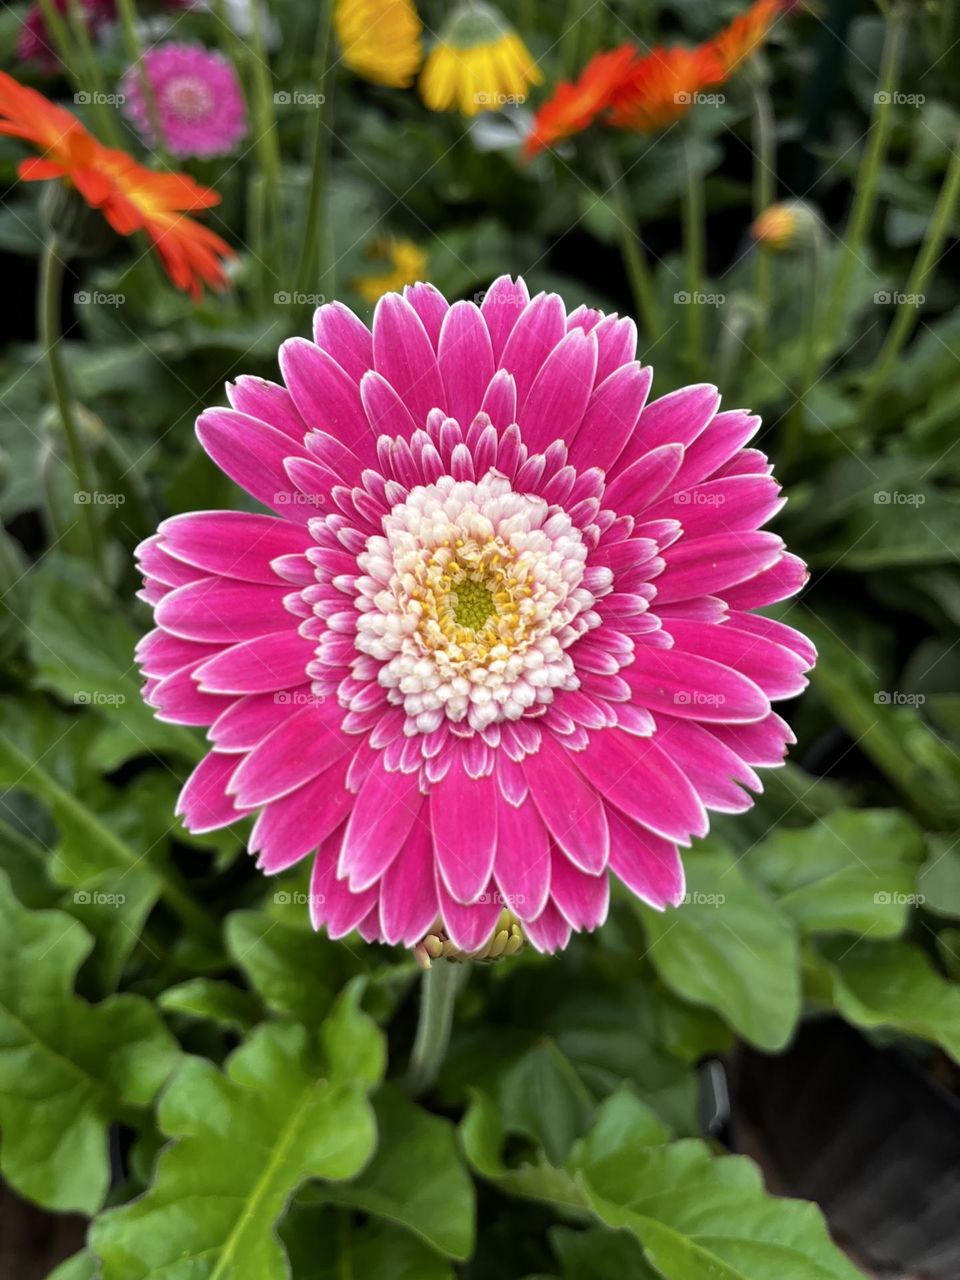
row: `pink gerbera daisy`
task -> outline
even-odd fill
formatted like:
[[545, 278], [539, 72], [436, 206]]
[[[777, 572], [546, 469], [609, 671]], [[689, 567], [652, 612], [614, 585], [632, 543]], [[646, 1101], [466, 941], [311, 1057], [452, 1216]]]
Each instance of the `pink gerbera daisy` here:
[[[197, 44], [169, 42], [144, 52], [143, 64], [155, 101], [157, 118], [166, 148], [176, 157], [211, 157], [228, 153], [247, 132], [245, 101], [236, 72], [231, 62], [221, 54]], [[131, 66], [122, 78], [121, 91], [125, 97], [125, 111], [149, 145], [157, 145], [150, 108], [145, 96], [140, 67]]]
[[754, 768], [781, 763], [792, 734], [770, 703], [799, 693], [816, 653], [794, 629], [750, 612], [797, 592], [807, 573], [774, 533], [759, 531], [783, 501], [764, 454], [746, 447], [760, 420], [743, 410], [720, 412], [714, 386], [690, 386], [647, 404], [652, 372], [636, 362], [634, 322], [581, 307], [568, 315], [560, 298], [501, 278], [482, 301], [448, 304], [432, 285], [419, 284], [379, 301], [371, 331], [339, 302], [318, 309], [313, 342], [293, 337], [279, 351], [284, 386], [245, 376], [227, 389], [232, 408], [209, 409], [198, 419], [198, 438], [217, 465], [276, 515], [210, 511], [169, 518], [138, 552], [158, 625], [139, 645], [148, 701], [165, 720], [208, 726], [212, 749], [188, 781], [178, 804], [190, 831], [208, 831], [257, 812], [250, 846], [269, 875], [312, 855], [311, 910], [314, 926], [410, 946], [437, 929], [468, 953], [485, 945], [506, 903], [535, 947], [551, 952], [607, 916], [610, 873], [658, 909], [680, 901], [685, 886], [678, 847], [708, 832], [708, 810], [742, 812], [760, 785]]

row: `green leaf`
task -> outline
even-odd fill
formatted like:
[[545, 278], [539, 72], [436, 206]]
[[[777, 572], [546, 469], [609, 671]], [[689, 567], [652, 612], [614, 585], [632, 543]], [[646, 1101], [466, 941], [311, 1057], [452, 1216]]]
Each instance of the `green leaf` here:
[[478, 1175], [495, 1184], [508, 1194], [544, 1202], [566, 1212], [582, 1212], [586, 1204], [581, 1189], [566, 1171], [549, 1164], [540, 1152], [534, 1161], [523, 1159], [512, 1168], [506, 1164], [503, 1154], [507, 1139], [507, 1133], [496, 1105], [488, 1095], [476, 1090], [472, 1094], [471, 1103], [461, 1123], [461, 1137], [468, 1162]]
[[931, 856], [921, 872], [919, 887], [922, 903], [925, 909], [945, 918], [960, 919], [960, 855], [953, 838], [931, 838]]
[[658, 1273], [654, 1272], [646, 1261], [642, 1247], [635, 1237], [625, 1231], [610, 1231], [597, 1226], [580, 1231], [557, 1227], [549, 1232], [550, 1243], [561, 1262], [564, 1280], [658, 1280]]
[[189, 929], [212, 947], [219, 947], [219, 930], [163, 858], [163, 845], [175, 827], [171, 806], [176, 782], [166, 774], [146, 773], [121, 792], [105, 784], [93, 770], [90, 757], [100, 727], [91, 716], [60, 714], [40, 699], [8, 700], [0, 716], [0, 786], [28, 792], [48, 808], [59, 831], [49, 863], [51, 878], [75, 891], [70, 906], [99, 937], [97, 964], [104, 988], [112, 989], [149, 909], [161, 896]]
[[526, 1135], [540, 1146], [552, 1164], [561, 1166], [573, 1141], [588, 1129], [594, 1110], [594, 1100], [570, 1063], [553, 1042], [547, 1041], [536, 1045], [509, 1067], [500, 1081], [499, 1094], [504, 1122], [510, 1131]]
[[960, 1061], [960, 988], [946, 980], [932, 968], [925, 954], [918, 948], [905, 942], [882, 943], [865, 940], [852, 946], [839, 940], [823, 941], [818, 950], [824, 964], [834, 1006], [849, 1021], [866, 1028], [889, 1028], [939, 1044], [955, 1061]]
[[333, 1203], [350, 1206], [404, 1226], [446, 1256], [466, 1261], [473, 1249], [475, 1213], [473, 1183], [463, 1165], [452, 1124], [415, 1106], [394, 1088], [384, 1088], [375, 1100], [379, 1141], [377, 1154], [364, 1171], [352, 1181], [330, 1184], [317, 1192], [320, 1197]]
[[694, 852], [686, 861], [687, 897], [678, 908], [660, 914], [637, 901], [636, 910], [641, 914], [650, 939], [649, 958], [669, 988], [686, 1000], [713, 1008], [741, 1035], [761, 1048], [776, 1050], [785, 1046], [800, 1014], [799, 950], [793, 925], [760, 888], [748, 880], [730, 854], [718, 849]]
[[295, 1202], [281, 1225], [281, 1235], [289, 1255], [293, 1280], [341, 1280], [345, 1277], [375, 1280], [455, 1280], [451, 1265], [406, 1231], [374, 1218], [358, 1226], [348, 1211]]
[[107, 1127], [130, 1108], [148, 1105], [172, 1069], [177, 1057], [176, 1045], [147, 1000], [124, 994], [91, 1006], [71, 990], [78, 968], [91, 949], [92, 941], [80, 923], [60, 911], [29, 911], [17, 902], [5, 877], [0, 877], [0, 1084], [0, 1166], [7, 1180], [22, 1194], [56, 1211], [96, 1212], [108, 1187]]
[[802, 933], [851, 932], [888, 938], [902, 933], [911, 906], [916, 904], [918, 866], [925, 848], [922, 832], [906, 814], [896, 809], [877, 810], [839, 810], [821, 818], [815, 825], [799, 830], [777, 830], [749, 853], [749, 863], [778, 898], [780, 908], [792, 919]]
[[[348, 1068], [357, 1062], [355, 1049], [380, 1035], [349, 998], [323, 1030], [327, 1050], [321, 1054], [314, 1038], [302, 1027], [277, 1022], [261, 1026], [228, 1060], [224, 1074], [208, 1061], [188, 1057], [161, 1099], [158, 1115], [160, 1129], [175, 1141], [160, 1154], [152, 1186], [136, 1201], [103, 1214], [92, 1227], [91, 1246], [102, 1260], [102, 1280], [140, 1280], [161, 1274], [167, 1280], [282, 1280], [290, 1274], [275, 1228], [291, 1196], [309, 1178], [343, 1179], [356, 1175], [371, 1155], [375, 1142], [375, 1121], [367, 1096], [369, 1070], [359, 1078]], [[331, 1041], [348, 1051], [330, 1056]]]
[[229, 982], [201, 977], [195, 977], [163, 991], [158, 998], [158, 1005], [166, 1011], [208, 1021], [229, 1030], [246, 1031], [259, 1021], [262, 1011], [254, 996]]
[[800, 1275], [806, 1280], [856, 1280], [858, 1273], [830, 1241], [820, 1211], [811, 1204], [773, 1198], [766, 1193], [758, 1169], [745, 1157], [717, 1157], [698, 1139], [664, 1144], [649, 1112], [637, 1101], [624, 1096], [609, 1100], [599, 1115], [596, 1128], [570, 1160], [596, 1215], [610, 1227], [628, 1229], [642, 1242], [648, 1260], [666, 1280], [779, 1280]]
[[30, 577], [32, 593], [29, 620], [29, 646], [38, 685], [55, 692], [72, 704], [91, 707], [122, 732], [126, 740], [125, 750], [112, 749], [111, 767], [134, 755], [167, 751], [196, 762], [204, 754], [201, 742], [187, 729], [158, 721], [141, 697], [141, 680], [134, 659], [134, 648], [140, 635], [128, 624], [116, 603], [101, 598], [91, 574], [75, 561], [50, 555]]
[[83, 1250], [62, 1263], [48, 1275], [47, 1280], [96, 1280], [98, 1269], [98, 1264], [94, 1255], [87, 1250]]
[[[316, 1025], [329, 1012], [340, 988], [356, 970], [356, 963], [343, 943], [334, 943], [310, 929], [305, 905], [291, 902], [280, 904], [301, 916], [301, 923], [288, 923], [264, 911], [236, 911], [227, 918], [225, 929], [225, 939], [228, 952], [267, 1005], [278, 1012], [290, 1015], [307, 1026]], [[293, 899], [293, 893], [284, 888], [274, 896]]]

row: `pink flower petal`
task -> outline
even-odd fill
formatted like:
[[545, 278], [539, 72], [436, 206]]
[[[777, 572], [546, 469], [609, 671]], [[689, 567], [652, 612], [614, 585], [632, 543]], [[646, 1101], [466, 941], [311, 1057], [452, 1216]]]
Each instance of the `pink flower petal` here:
[[556, 842], [573, 862], [585, 871], [596, 874], [605, 866], [609, 853], [609, 835], [603, 801], [585, 781], [578, 767], [582, 753], [574, 753], [556, 744], [551, 734], [545, 733], [542, 739], [540, 751], [524, 759], [523, 766], [532, 796], [544, 822]]
[[387, 294], [377, 303], [373, 326], [373, 345], [376, 370], [392, 385], [411, 413], [418, 427], [424, 425], [431, 409], [444, 406], [445, 396], [435, 351], [423, 323], [411, 305], [397, 294]]
[[479, 310], [472, 302], [456, 302], [446, 314], [439, 340], [439, 363], [445, 391], [445, 404], [448, 413], [464, 426], [472, 422], [483, 404], [485, 394], [494, 375], [494, 358], [488, 329]]
[[178, 799], [175, 812], [183, 818], [185, 827], [193, 834], [201, 834], [227, 826], [245, 815], [236, 808], [233, 797], [226, 793], [226, 785], [236, 766], [236, 759], [232, 756], [209, 752], [193, 771], [184, 786]]
[[285, 520], [269, 516], [227, 511], [204, 511], [175, 516], [162, 522], [159, 529], [168, 554], [204, 572], [253, 582], [275, 585], [278, 577], [271, 567], [271, 561], [280, 556], [303, 553], [310, 541], [302, 528]]
[[229, 790], [243, 807], [253, 807], [278, 799], [315, 778], [348, 750], [349, 742], [339, 730], [336, 708], [309, 704], [295, 710], [257, 745], [237, 768], [229, 784]]
[[202, 691], [214, 693], [227, 693], [236, 695], [284, 690], [303, 683], [307, 666], [314, 654], [315, 644], [301, 637], [296, 631], [288, 629], [281, 632], [267, 634], [228, 648], [215, 657], [202, 662], [194, 671], [194, 678]]
[[392, 945], [402, 942], [408, 947], [416, 944], [427, 934], [439, 915], [439, 903], [435, 879], [435, 866], [430, 828], [424, 821], [415, 824], [398, 855], [386, 870], [381, 881], [379, 904], [380, 922], [384, 941]]
[[352, 891], [357, 892], [370, 886], [378, 880], [396, 856], [419, 820], [425, 804], [417, 774], [389, 773], [380, 765], [371, 770], [358, 794], [346, 828], [338, 866], [338, 877], [348, 879]]
[[550, 844], [547, 831], [533, 802], [529, 800], [517, 807], [503, 802], [498, 807], [498, 840], [495, 864], [495, 879], [505, 903], [522, 921], [534, 918], [542, 912], [548, 899], [550, 880]]
[[597, 363], [597, 341], [592, 335], [585, 335], [579, 330], [573, 330], [554, 347], [540, 369], [524, 402], [518, 419], [525, 443], [531, 452], [545, 450], [555, 439], [574, 440], [593, 392]]
[[499, 807], [493, 777], [470, 779], [456, 761], [448, 773], [430, 792], [430, 819], [438, 868], [453, 899], [464, 904], [473, 902], [484, 891], [492, 875], [497, 843], [497, 812]]
[[685, 892], [685, 881], [682, 862], [675, 844], [663, 839], [612, 809], [610, 815], [611, 846], [610, 869], [631, 891], [650, 905], [660, 910], [669, 905], [678, 906]]

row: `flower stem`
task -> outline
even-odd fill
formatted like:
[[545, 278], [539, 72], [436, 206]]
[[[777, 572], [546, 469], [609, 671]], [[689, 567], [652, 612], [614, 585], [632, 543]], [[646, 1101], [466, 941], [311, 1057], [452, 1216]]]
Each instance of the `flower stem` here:
[[[61, 294], [65, 263], [58, 251], [59, 247], [55, 237], [49, 236], [43, 245], [37, 304], [40, 338], [69, 454], [70, 462], [77, 485], [77, 497], [85, 530], [90, 558], [101, 578], [105, 579], [103, 546], [92, 497], [94, 490], [93, 473], [73, 410], [66, 373], [59, 350], [60, 336], [59, 322]], [[79, 500], [81, 495], [86, 495], [87, 501]]]
[[824, 353], [827, 357], [838, 339], [846, 300], [854, 268], [861, 255], [862, 248], [874, 214], [879, 177], [886, 155], [890, 131], [893, 123], [894, 103], [907, 26], [908, 0], [896, 0], [888, 18], [882, 57], [878, 91], [875, 95], [869, 140], [855, 183], [855, 192], [827, 310], [824, 328]]
[[634, 229], [635, 222], [624, 192], [624, 175], [612, 148], [607, 147], [603, 157], [608, 185], [607, 195], [612, 198], [622, 256], [632, 290], [637, 313], [650, 343], [656, 342], [661, 335], [661, 331], [652, 283], [639, 235]]
[[[753, 90], [754, 112], [752, 130], [754, 159], [753, 170], [753, 215], [758, 218], [775, 200], [775, 173], [776, 159], [773, 115], [767, 85], [758, 79]], [[755, 295], [762, 309], [762, 317], [757, 330], [762, 337], [766, 333], [770, 303], [770, 262], [768, 254], [756, 251], [754, 261], [754, 279]]]
[[314, 59], [313, 83], [319, 95], [314, 131], [312, 168], [300, 259], [297, 271], [297, 291], [307, 293], [315, 281], [322, 287], [327, 273], [323, 270], [316, 274], [326, 227], [325, 209], [329, 150], [329, 132], [326, 117], [330, 110], [333, 84], [329, 56], [333, 8], [333, 0], [324, 0], [323, 9], [318, 27]]
[[867, 384], [862, 409], [864, 420], [868, 417], [885, 385], [891, 369], [916, 322], [918, 314], [917, 297], [923, 294], [929, 276], [939, 260], [952, 223], [960, 194], [960, 155], [952, 146], [951, 156], [934, 211], [902, 294], [898, 296], [895, 315]]
[[442, 959], [434, 962], [423, 974], [421, 998], [418, 1025], [407, 1077], [407, 1089], [414, 1096], [419, 1096], [433, 1084], [444, 1061], [449, 1043], [456, 997], [467, 973], [467, 964]]
[[164, 167], [170, 167], [165, 137], [154, 91], [143, 56], [143, 49], [137, 30], [134, 0], [118, 0], [118, 9], [120, 17], [126, 54], [136, 69], [153, 137], [152, 145]]
[[685, 282], [687, 294], [687, 325], [688, 359], [693, 376], [698, 376], [702, 363], [703, 337], [703, 309], [702, 298], [705, 261], [704, 200], [703, 175], [694, 163], [692, 138], [685, 139], [683, 160], [685, 172], [684, 226]]

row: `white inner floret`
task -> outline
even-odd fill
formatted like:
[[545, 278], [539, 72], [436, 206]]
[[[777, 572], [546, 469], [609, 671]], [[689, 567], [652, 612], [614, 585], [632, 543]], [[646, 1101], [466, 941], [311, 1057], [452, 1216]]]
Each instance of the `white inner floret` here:
[[478, 730], [498, 721], [518, 719], [536, 704], [550, 703], [555, 689], [577, 689], [579, 682], [566, 650], [586, 627], [573, 621], [594, 605], [593, 595], [582, 586], [587, 547], [565, 512], [540, 498], [514, 492], [507, 478], [492, 469], [480, 482], [458, 481], [449, 476], [416, 488], [383, 519], [383, 536], [371, 536], [359, 558], [357, 648], [382, 662], [378, 680], [411, 719], [410, 731], [431, 732], [447, 717]]

